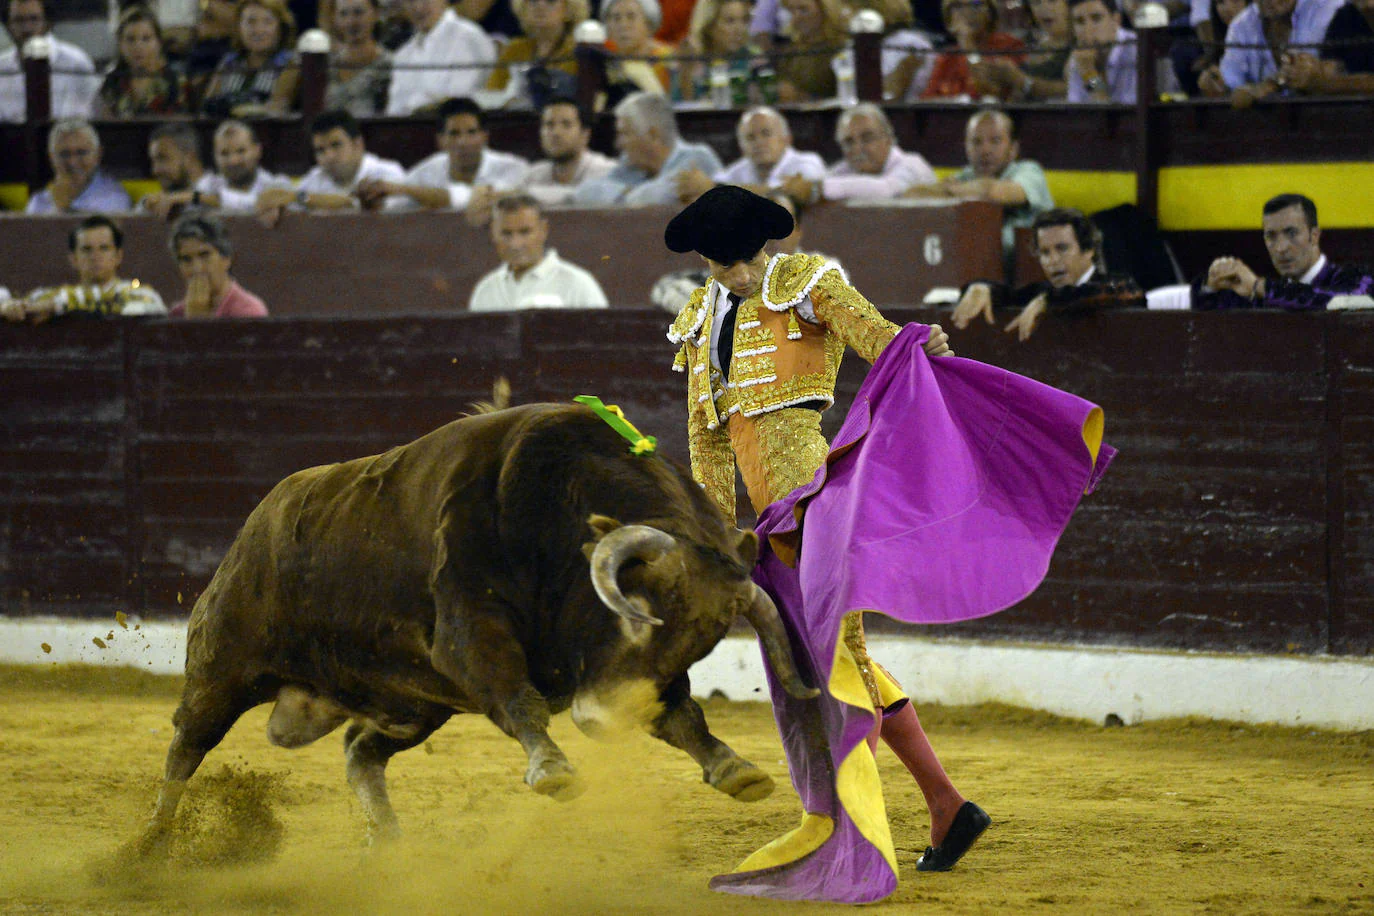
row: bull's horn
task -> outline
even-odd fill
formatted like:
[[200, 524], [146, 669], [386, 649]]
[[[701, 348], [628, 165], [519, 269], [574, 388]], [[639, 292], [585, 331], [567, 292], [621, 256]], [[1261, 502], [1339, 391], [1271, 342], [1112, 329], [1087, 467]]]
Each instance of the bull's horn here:
[[802, 679], [795, 665], [790, 642], [776, 606], [769, 595], [755, 583], [753, 599], [744, 614], [759, 636], [768, 660], [787, 693], [797, 699], [808, 700], [819, 696], [820, 691], [807, 685]]
[[598, 596], [605, 605], [619, 615], [633, 621], [660, 626], [664, 622], [648, 613], [624, 594], [618, 585], [618, 572], [631, 559], [646, 559], [677, 547], [677, 542], [672, 536], [659, 529], [644, 525], [627, 525], [609, 532], [598, 541], [590, 558], [591, 580]]

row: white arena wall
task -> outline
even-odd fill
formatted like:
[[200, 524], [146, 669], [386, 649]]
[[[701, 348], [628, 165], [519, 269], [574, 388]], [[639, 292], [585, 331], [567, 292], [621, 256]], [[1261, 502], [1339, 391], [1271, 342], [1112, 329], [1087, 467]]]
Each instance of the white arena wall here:
[[[1100, 723], [1113, 714], [1127, 724], [1185, 716], [1349, 730], [1374, 729], [1374, 658], [1237, 655], [1066, 645], [1029, 644], [871, 635], [870, 652], [901, 681], [919, 702], [953, 705], [999, 702]], [[125, 628], [113, 621], [0, 617], [0, 663], [27, 664], [77, 663], [132, 666], [158, 674], [180, 674], [185, 654], [185, 623], [127, 619]], [[736, 701], [767, 700], [759, 649], [752, 638], [731, 637], [691, 670], [694, 693], [704, 696], [719, 692]]]

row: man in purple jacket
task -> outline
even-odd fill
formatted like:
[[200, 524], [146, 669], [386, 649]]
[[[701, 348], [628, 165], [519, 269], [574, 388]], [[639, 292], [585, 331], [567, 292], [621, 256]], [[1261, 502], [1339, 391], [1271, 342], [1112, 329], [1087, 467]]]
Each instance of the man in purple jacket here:
[[1192, 309], [1199, 310], [1254, 308], [1279, 308], [1291, 310], [1323, 310], [1337, 297], [1374, 295], [1374, 272], [1369, 267], [1337, 266], [1320, 251], [1320, 233], [1314, 201], [1300, 194], [1283, 194], [1269, 200], [1263, 207], [1263, 237], [1279, 279], [1261, 278], [1237, 257], [1217, 258], [1211, 265], [1205, 278], [1194, 280], [1192, 291]]

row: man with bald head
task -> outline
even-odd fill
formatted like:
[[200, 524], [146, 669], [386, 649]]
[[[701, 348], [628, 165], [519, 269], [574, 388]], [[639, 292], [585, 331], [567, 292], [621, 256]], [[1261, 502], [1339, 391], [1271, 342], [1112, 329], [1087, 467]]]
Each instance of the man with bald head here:
[[985, 109], [977, 112], [968, 119], [965, 134], [965, 149], [969, 164], [953, 176], [935, 184], [918, 186], [908, 190], [904, 196], [956, 200], [979, 200], [997, 204], [1004, 208], [1003, 252], [1009, 257], [1015, 252], [1015, 228], [1029, 228], [1039, 214], [1050, 211], [1054, 206], [1043, 168], [1036, 161], [1019, 159], [1020, 151], [1014, 122], [1006, 113], [996, 109]]
[[819, 182], [824, 178], [826, 167], [820, 156], [811, 152], [800, 152], [793, 147], [790, 127], [784, 116], [773, 107], [759, 106], [748, 110], [740, 117], [736, 134], [743, 157], [710, 177], [698, 169], [690, 169], [678, 176], [679, 196], [685, 202], [690, 202], [716, 184], [738, 185], [764, 196], [781, 187], [786, 179], [797, 175], [811, 182]]
[[266, 190], [290, 190], [293, 184], [288, 177], [273, 174], [261, 167], [262, 148], [251, 126], [243, 121], [230, 119], [221, 123], [215, 132], [213, 140], [213, 155], [217, 172], [203, 177], [197, 188], [199, 195], [198, 204], [228, 212], [253, 213], [259, 194]]
[[820, 199], [834, 200], [853, 199], [894, 199], [913, 186], [936, 183], [936, 177], [928, 162], [918, 153], [903, 151], [897, 144], [894, 130], [882, 108], [872, 103], [862, 103], [844, 111], [839, 118], [836, 130], [836, 140], [844, 155], [844, 160], [831, 167], [821, 181], [812, 181], [800, 176], [788, 177], [780, 187], [795, 201], [804, 206]]

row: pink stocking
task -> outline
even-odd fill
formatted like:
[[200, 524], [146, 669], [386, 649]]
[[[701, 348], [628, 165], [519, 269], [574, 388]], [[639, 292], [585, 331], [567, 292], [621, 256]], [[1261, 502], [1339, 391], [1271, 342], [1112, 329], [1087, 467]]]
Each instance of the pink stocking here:
[[882, 738], [915, 779], [924, 797], [931, 816], [931, 845], [939, 846], [965, 799], [953, 785], [939, 761], [921, 725], [913, 704], [908, 700], [902, 704], [901, 708], [883, 719], [880, 730]]

